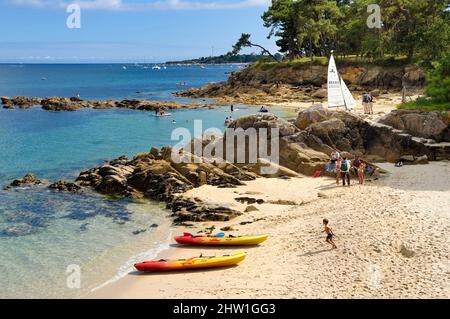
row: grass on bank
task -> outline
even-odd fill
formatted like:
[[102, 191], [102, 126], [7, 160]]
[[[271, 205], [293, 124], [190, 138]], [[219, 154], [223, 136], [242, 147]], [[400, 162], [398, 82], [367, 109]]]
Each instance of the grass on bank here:
[[[305, 66], [318, 65], [327, 66], [329, 61], [328, 57], [312, 57], [314, 58], [307, 57], [291, 60], [285, 60], [280, 62], [276, 62], [267, 57], [262, 57], [250, 67], [264, 71], [268, 71], [283, 68], [301, 69]], [[365, 65], [388, 67], [400, 67], [408, 64], [407, 58], [403, 56], [387, 56], [382, 59], [374, 59], [352, 55], [346, 56], [335, 56], [336, 63], [341, 66], [348, 66], [352, 65], [356, 66]]]
[[419, 98], [415, 101], [409, 102], [403, 104], [398, 107], [400, 109], [414, 110], [435, 111], [449, 111], [450, 109], [450, 102], [441, 102], [441, 103], [430, 100], [423, 98]]

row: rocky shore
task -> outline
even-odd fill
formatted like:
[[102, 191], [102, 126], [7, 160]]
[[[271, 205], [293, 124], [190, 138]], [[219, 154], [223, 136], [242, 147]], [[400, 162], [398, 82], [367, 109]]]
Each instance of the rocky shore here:
[[[176, 93], [177, 96], [193, 98], [212, 98], [222, 102], [235, 103], [254, 104], [300, 102], [321, 102], [327, 98], [327, 67], [322, 65], [304, 65], [295, 67], [291, 66], [273, 67], [252, 66], [239, 71], [233, 72], [227, 81], [218, 83], [211, 83], [201, 88], [194, 88]], [[370, 91], [375, 97], [392, 92], [400, 92], [403, 87], [407, 88], [409, 94], [420, 93], [425, 83], [425, 71], [414, 64], [403, 67], [391, 67], [385, 68], [373, 66], [350, 66], [339, 68], [340, 73], [352, 92], [361, 94], [365, 91]]]
[[[449, 118], [448, 113], [432, 112], [402, 111], [390, 113], [375, 123], [367, 121], [357, 115], [346, 112], [330, 111], [319, 104], [299, 113], [296, 121], [290, 122], [278, 118], [271, 114], [260, 114], [243, 117], [230, 124], [230, 128], [246, 130], [250, 128], [278, 128], [280, 137], [279, 163], [269, 163], [261, 158], [255, 163], [233, 164], [229, 162], [194, 156], [186, 152], [194, 161], [187, 163], [178, 163], [172, 160], [172, 150], [169, 146], [161, 149], [152, 148], [149, 152], [138, 154], [131, 160], [124, 156], [107, 162], [102, 165], [80, 173], [76, 181], [60, 181], [52, 184], [48, 187], [54, 191], [81, 192], [88, 190], [115, 197], [137, 199], [144, 198], [167, 203], [167, 208], [172, 211], [175, 224], [183, 224], [187, 222], [220, 221], [227, 221], [243, 213], [215, 203], [208, 203], [196, 198], [187, 198], [182, 195], [192, 189], [207, 185], [216, 186], [220, 188], [234, 188], [261, 177], [281, 178], [286, 179], [293, 177], [310, 176], [313, 172], [323, 169], [333, 150], [339, 150], [346, 157], [363, 156], [367, 161], [378, 162], [396, 162], [400, 160], [410, 164], [425, 164], [429, 161], [450, 159]], [[31, 174], [15, 181], [8, 187], [39, 185], [43, 183]], [[267, 175], [261, 174], [261, 166], [276, 165], [276, 173]], [[240, 199], [250, 205], [257, 201], [249, 197]], [[225, 143], [227, 135], [214, 142]]]
[[123, 108], [135, 110], [150, 111], [155, 111], [160, 109], [169, 110], [185, 108], [190, 108], [213, 107], [214, 105], [198, 103], [182, 103], [171, 101], [151, 101], [136, 99], [127, 99], [119, 101], [110, 100], [106, 101], [85, 100], [75, 97], [68, 98], [64, 97], [52, 97], [44, 98], [20, 96], [14, 97], [10, 97], [2, 96], [0, 99], [4, 109], [13, 109], [17, 107], [23, 109], [27, 109], [33, 106], [41, 106], [43, 110], [52, 111], [75, 111], [88, 108], [95, 109], [100, 109]]

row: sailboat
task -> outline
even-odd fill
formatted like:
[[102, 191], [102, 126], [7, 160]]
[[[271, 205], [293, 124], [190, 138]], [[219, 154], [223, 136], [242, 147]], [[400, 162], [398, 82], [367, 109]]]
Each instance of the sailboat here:
[[344, 106], [346, 110], [353, 110], [356, 106], [356, 102], [347, 86], [341, 76], [339, 75], [333, 55], [333, 50], [332, 52], [328, 68], [328, 107], [331, 108]]

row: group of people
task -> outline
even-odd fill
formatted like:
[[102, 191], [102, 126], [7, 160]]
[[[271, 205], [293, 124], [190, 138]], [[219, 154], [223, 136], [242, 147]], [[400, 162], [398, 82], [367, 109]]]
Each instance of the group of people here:
[[336, 184], [339, 185], [342, 178], [343, 186], [350, 186], [351, 180], [351, 173], [358, 178], [359, 185], [363, 185], [365, 182], [365, 174], [371, 174], [374, 172], [374, 168], [359, 157], [356, 157], [353, 161], [344, 156], [344, 158], [338, 151], [334, 151], [331, 155], [331, 159], [326, 163], [325, 171], [331, 174], [334, 174], [336, 178]]
[[363, 99], [362, 103], [364, 111], [364, 114], [374, 115], [373, 107], [374, 103], [374, 99], [371, 93], [367, 93], [367, 92], [363, 94]]

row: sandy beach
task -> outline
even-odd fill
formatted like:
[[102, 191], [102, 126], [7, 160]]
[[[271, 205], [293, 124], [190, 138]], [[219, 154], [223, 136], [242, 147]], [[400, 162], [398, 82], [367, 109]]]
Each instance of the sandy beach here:
[[[239, 235], [268, 233], [270, 239], [258, 247], [244, 248], [248, 253], [247, 259], [236, 267], [218, 270], [163, 274], [144, 274], [132, 273], [120, 280], [88, 295], [84, 298], [310, 298], [450, 298], [450, 235], [450, 166], [448, 162], [433, 162], [428, 165], [395, 167], [391, 164], [379, 164], [391, 173], [362, 187], [353, 179], [351, 187], [337, 187], [333, 179], [328, 178], [258, 179], [236, 189], [219, 189], [208, 185], [191, 191], [186, 196], [198, 197], [208, 202], [220, 203], [241, 211], [245, 210], [247, 205], [236, 202], [236, 197], [248, 197], [265, 200], [264, 204], [254, 206], [259, 210], [246, 213], [234, 220], [224, 223], [202, 223], [187, 231], [194, 233], [214, 225], [217, 231], [226, 225], [236, 229], [232, 233]], [[174, 245], [169, 249], [162, 252], [158, 258], [184, 258], [202, 254], [212, 256], [227, 253], [233, 250], [216, 248], [180, 248]], [[322, 218], [328, 218], [337, 236], [338, 250], [332, 250], [325, 242], [325, 236], [322, 232]], [[181, 233], [186, 229], [176, 228], [175, 233]]]

